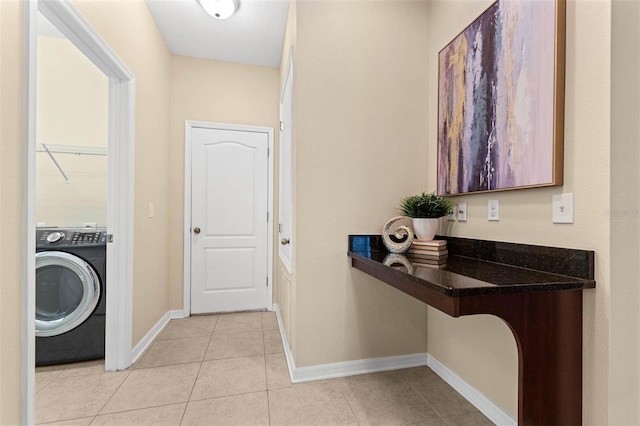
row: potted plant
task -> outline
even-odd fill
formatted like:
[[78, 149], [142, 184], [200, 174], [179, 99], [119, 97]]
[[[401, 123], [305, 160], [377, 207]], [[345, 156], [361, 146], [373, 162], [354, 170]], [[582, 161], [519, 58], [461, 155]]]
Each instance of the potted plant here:
[[433, 240], [438, 228], [438, 219], [446, 215], [453, 209], [454, 203], [447, 198], [436, 194], [435, 192], [429, 193], [424, 192], [420, 195], [410, 196], [401, 200], [400, 208], [405, 216], [412, 217], [414, 232], [418, 240]]

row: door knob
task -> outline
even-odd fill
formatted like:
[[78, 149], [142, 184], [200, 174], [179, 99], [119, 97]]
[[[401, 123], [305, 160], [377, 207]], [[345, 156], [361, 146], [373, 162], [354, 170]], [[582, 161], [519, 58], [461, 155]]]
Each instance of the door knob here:
[[196, 234], [199, 234], [201, 231], [199, 227], [195, 227], [197, 228], [194, 228], [193, 232]]
[[283, 238], [282, 240], [281, 238], [281, 243], [282, 245], [286, 245], [290, 243], [290, 240], [287, 238]]

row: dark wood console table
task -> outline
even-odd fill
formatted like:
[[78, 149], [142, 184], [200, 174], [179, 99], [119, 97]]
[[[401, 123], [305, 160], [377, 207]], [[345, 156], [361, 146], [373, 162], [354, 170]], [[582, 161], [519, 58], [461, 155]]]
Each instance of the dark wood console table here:
[[519, 361], [518, 382], [518, 425], [580, 425], [582, 421], [582, 337], [583, 289], [595, 288], [594, 271], [594, 252], [588, 251], [448, 237], [436, 237], [447, 240], [449, 254], [446, 266], [442, 269], [415, 267], [408, 268], [389, 255], [379, 235], [349, 236], [349, 250], [352, 266], [453, 317], [478, 314], [494, 315], [505, 321], [512, 331], [516, 341]]

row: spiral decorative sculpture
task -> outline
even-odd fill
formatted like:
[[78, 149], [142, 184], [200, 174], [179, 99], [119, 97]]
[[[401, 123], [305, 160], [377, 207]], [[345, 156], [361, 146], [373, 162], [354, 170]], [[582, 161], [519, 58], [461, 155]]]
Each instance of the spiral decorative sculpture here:
[[402, 254], [396, 253], [389, 253], [385, 258], [383, 262], [384, 266], [390, 266], [398, 264], [406, 268], [406, 272], [409, 274], [414, 274], [414, 267], [410, 260], [406, 256]]
[[396, 239], [400, 241], [396, 242], [392, 240], [390, 234], [391, 227], [398, 221], [408, 219], [404, 216], [398, 216], [389, 220], [383, 227], [382, 239], [385, 246], [391, 253], [404, 253], [410, 248], [414, 238], [413, 230], [404, 225], [398, 226], [395, 230], [393, 234]]

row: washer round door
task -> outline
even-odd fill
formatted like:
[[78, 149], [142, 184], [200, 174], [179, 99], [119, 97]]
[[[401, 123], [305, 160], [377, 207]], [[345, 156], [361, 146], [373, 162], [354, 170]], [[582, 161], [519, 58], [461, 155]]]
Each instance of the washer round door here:
[[94, 311], [100, 299], [100, 282], [98, 276], [94, 270], [86, 261], [69, 253], [57, 251], [48, 251], [36, 253], [36, 306], [35, 333], [37, 337], [49, 337], [58, 335], [71, 330], [83, 323]]

